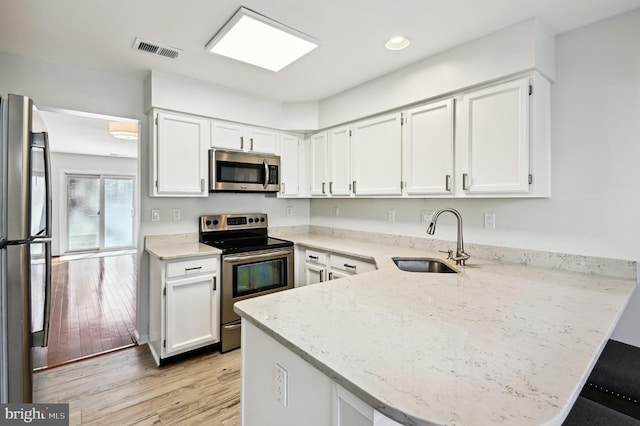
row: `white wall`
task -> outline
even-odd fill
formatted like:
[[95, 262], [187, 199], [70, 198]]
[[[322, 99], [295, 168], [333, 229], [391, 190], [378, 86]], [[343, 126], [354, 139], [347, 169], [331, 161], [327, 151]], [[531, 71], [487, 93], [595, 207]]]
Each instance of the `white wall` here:
[[497, 78], [536, 69], [548, 79], [553, 80], [555, 76], [553, 35], [537, 20], [533, 18], [500, 30], [428, 58], [396, 71], [321, 101], [319, 107], [319, 126], [324, 128], [439, 96], [491, 81]]
[[[640, 261], [640, 202], [637, 173], [640, 159], [640, 9], [556, 37], [556, 79], [552, 87], [552, 197], [548, 199], [500, 200], [313, 200], [311, 204], [311, 223], [315, 224], [419, 236], [424, 234], [427, 225], [419, 223], [421, 210], [432, 210], [449, 205], [460, 210], [464, 219], [466, 241], [501, 246], [527, 248]], [[636, 294], [614, 334], [615, 338], [640, 346], [640, 333], [636, 326], [640, 321], [640, 295]], [[341, 95], [346, 105], [358, 103], [362, 99], [385, 96], [381, 90], [392, 90], [393, 84], [382, 88], [379, 84], [365, 85]], [[436, 233], [437, 238], [455, 240], [453, 217], [443, 217]], [[496, 230], [483, 230], [483, 212], [494, 212], [496, 216]], [[396, 209], [396, 223], [386, 222], [388, 209]], [[332, 219], [332, 206], [340, 206], [340, 219]], [[368, 87], [369, 93], [362, 95]]]
[[[66, 218], [66, 189], [64, 177], [64, 173], [83, 173], [128, 175], [137, 176], [138, 160], [134, 158], [119, 158], [61, 153], [51, 153], [51, 183], [53, 195], [52, 200], [52, 255], [62, 255], [66, 249], [66, 228], [65, 224]], [[135, 220], [137, 226], [137, 216]]]

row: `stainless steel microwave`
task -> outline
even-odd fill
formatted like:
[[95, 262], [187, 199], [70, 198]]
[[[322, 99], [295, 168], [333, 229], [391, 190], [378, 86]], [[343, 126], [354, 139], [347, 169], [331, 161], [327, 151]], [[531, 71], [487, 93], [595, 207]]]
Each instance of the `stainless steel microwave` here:
[[239, 192], [277, 192], [280, 188], [280, 157], [274, 155], [209, 149], [209, 186], [210, 192], [224, 191]]

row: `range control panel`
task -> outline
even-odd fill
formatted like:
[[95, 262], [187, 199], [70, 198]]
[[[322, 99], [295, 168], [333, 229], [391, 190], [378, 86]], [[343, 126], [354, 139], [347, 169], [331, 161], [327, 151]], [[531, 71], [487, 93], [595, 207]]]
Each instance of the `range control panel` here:
[[203, 215], [200, 219], [200, 228], [201, 232], [206, 232], [223, 231], [249, 229], [267, 228], [268, 225], [267, 214], [259, 213], [252, 214], [232, 214], [210, 215]]

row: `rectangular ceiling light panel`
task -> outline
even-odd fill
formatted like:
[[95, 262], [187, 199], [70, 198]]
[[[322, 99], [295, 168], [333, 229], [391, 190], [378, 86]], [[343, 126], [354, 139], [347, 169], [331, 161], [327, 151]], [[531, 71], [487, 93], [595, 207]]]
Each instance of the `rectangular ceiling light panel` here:
[[276, 72], [318, 47], [319, 43], [311, 37], [245, 8], [241, 7], [236, 13], [205, 47], [210, 52], [248, 63], [260, 67]]

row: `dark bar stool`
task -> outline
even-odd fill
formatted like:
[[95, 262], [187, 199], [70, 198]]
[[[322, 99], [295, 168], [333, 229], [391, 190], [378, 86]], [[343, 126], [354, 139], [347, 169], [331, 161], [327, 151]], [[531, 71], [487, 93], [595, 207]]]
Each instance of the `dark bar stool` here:
[[563, 425], [635, 425], [640, 426], [640, 348], [609, 339], [578, 399]]

